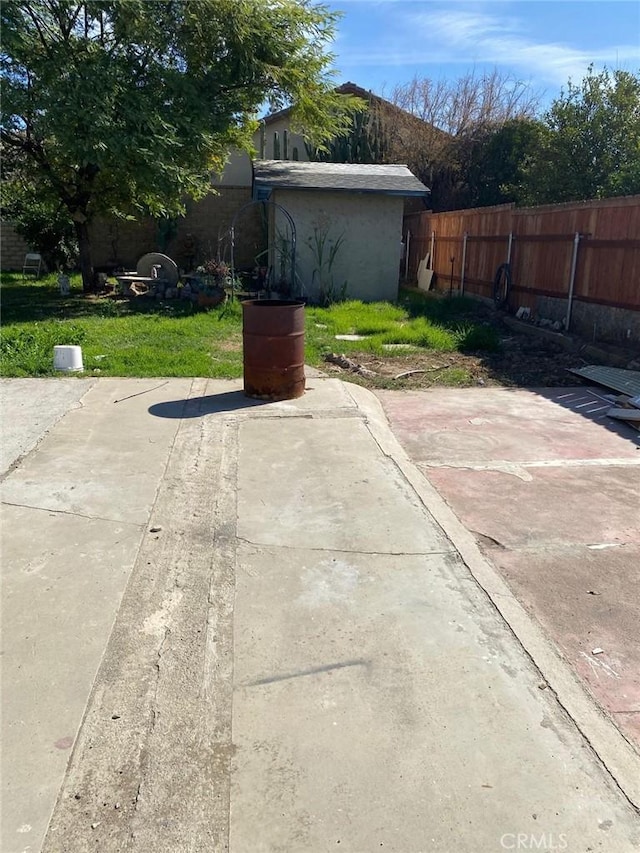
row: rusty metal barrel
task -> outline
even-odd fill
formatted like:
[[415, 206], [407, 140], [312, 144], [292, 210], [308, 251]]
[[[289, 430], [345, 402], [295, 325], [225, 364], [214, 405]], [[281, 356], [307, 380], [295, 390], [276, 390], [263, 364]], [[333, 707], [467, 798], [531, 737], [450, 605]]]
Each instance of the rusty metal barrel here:
[[273, 401], [293, 399], [303, 395], [305, 388], [304, 361], [304, 303], [296, 300], [264, 300], [243, 300], [243, 350], [244, 392], [247, 397]]

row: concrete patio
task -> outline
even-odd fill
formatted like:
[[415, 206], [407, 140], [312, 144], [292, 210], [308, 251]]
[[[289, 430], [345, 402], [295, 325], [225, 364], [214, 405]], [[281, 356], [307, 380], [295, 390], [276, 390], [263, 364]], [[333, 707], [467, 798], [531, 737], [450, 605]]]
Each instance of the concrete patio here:
[[[491, 853], [511, 848], [519, 837], [549, 849], [634, 851], [640, 842], [640, 760], [636, 750], [592, 700], [526, 598], [524, 607], [448, 504], [450, 483], [431, 484], [434, 474], [461, 471], [432, 465], [453, 452], [445, 448], [414, 465], [394, 436], [374, 395], [359, 387], [311, 375], [305, 397], [288, 403], [262, 404], [244, 398], [239, 383], [201, 380], [3, 380], [5, 429], [12, 447], [2, 477], [3, 516], [3, 851], [234, 851], [366, 851]], [[502, 529], [481, 529], [483, 535], [518, 543], [515, 518]], [[617, 518], [616, 535], [627, 535], [627, 515], [609, 496], [608, 518]], [[614, 471], [623, 472], [632, 456], [616, 445]], [[390, 414], [406, 447], [409, 443], [395, 412]], [[605, 543], [604, 531], [594, 531], [593, 544]], [[37, 413], [39, 426], [22, 429]]]

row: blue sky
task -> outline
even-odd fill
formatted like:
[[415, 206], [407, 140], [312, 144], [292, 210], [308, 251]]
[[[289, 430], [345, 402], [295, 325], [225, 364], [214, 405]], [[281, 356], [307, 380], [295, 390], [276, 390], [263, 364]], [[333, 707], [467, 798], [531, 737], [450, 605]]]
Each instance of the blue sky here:
[[477, 71], [495, 68], [530, 84], [541, 94], [543, 105], [557, 96], [569, 77], [577, 84], [591, 62], [598, 71], [605, 65], [638, 73], [640, 69], [640, 0], [488, 0], [477, 2], [460, 0], [329, 0], [328, 7], [344, 12], [333, 47], [339, 82], [352, 81], [379, 94], [389, 95], [396, 84], [408, 82], [416, 75], [433, 79], [458, 77], [475, 67]]

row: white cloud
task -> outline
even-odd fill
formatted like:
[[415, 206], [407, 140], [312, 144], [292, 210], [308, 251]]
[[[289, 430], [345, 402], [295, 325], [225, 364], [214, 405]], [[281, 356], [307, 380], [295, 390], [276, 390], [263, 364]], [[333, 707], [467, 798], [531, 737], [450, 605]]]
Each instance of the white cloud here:
[[[517, 69], [524, 76], [555, 84], [564, 84], [570, 76], [575, 81], [581, 79], [592, 62], [597, 67], [607, 64], [611, 67], [635, 66], [640, 62], [639, 44], [619, 45], [591, 50], [578, 49], [560, 41], [540, 41], [529, 35], [521, 21], [509, 14], [496, 15], [451, 4], [446, 7], [431, 7], [431, 11], [417, 12], [413, 3], [401, 10], [397, 5], [393, 11], [394, 44], [383, 50], [349, 53], [341, 57], [341, 64], [348, 67], [363, 65], [396, 66], [420, 66], [438, 64], [486, 64]], [[386, 1], [390, 10], [396, 4]]]

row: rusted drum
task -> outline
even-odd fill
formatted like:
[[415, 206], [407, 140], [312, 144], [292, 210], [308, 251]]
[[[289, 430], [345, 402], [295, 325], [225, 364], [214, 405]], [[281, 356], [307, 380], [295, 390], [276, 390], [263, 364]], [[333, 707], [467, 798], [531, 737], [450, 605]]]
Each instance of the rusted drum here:
[[303, 395], [305, 388], [304, 361], [304, 303], [293, 300], [248, 300], [242, 302], [243, 314], [243, 346], [244, 392], [247, 397], [273, 401], [293, 399]]

